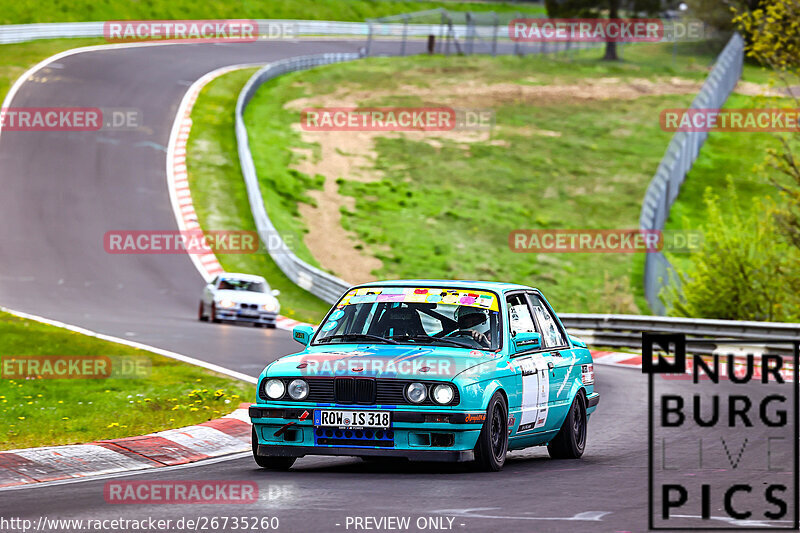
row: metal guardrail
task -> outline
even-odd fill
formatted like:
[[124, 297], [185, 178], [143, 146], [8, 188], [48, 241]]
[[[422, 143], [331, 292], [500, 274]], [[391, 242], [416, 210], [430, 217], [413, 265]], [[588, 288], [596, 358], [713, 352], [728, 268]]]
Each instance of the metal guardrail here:
[[[0, 26], [0, 44], [16, 43], [40, 39], [91, 37], [104, 37], [104, 21], [90, 22], [47, 23]], [[309, 35], [349, 35], [363, 37], [367, 35], [369, 29], [367, 23], [359, 22], [327, 21], [280, 19], [261, 19], [256, 21], [259, 27], [259, 35], [268, 38], [278, 27], [285, 27], [290, 29], [285, 37]]]
[[[69, 38], [104, 38], [104, 21], [87, 22], [42, 23], [0, 26], [0, 44], [18, 43], [40, 39]], [[370, 33], [371, 25], [365, 22], [327, 21], [284, 19], [257, 19], [260, 37], [268, 38], [280, 28], [289, 30], [280, 37], [324, 35], [343, 35], [365, 37]], [[399, 24], [383, 24], [380, 28], [380, 37], [398, 37], [404, 35], [418, 37], [426, 36], [434, 30], [438, 31], [439, 26], [432, 24], [415, 24], [409, 27]], [[466, 25], [456, 25], [453, 31], [460, 37], [466, 36], [469, 30]]]
[[[673, 137], [645, 195], [640, 216], [640, 229], [645, 230], [663, 230], [671, 208], [676, 199], [687, 174], [697, 158], [701, 147], [708, 136], [708, 132], [677, 132]], [[720, 54], [713, 68], [691, 106], [692, 109], [722, 107], [739, 80], [742, 72], [744, 42], [739, 34], [734, 34]], [[644, 290], [646, 299], [652, 312], [661, 315], [666, 313], [665, 305], [659, 298], [660, 291], [675, 278], [673, 270], [669, 262], [661, 252], [646, 253], [644, 273]]]
[[247, 190], [250, 206], [259, 235], [263, 242], [274, 243], [279, 240], [281, 245], [268, 247], [270, 256], [291, 281], [328, 303], [334, 303], [352, 285], [307, 263], [295, 255], [283, 241], [267, 214], [250, 149], [247, 131], [243, 117], [244, 110], [260, 86], [264, 83], [285, 73], [309, 69], [316, 66], [354, 60], [360, 58], [360, 54], [350, 53], [330, 53], [324, 54], [298, 57], [274, 62], [257, 71], [247, 82], [238, 97], [235, 112], [235, 129], [240, 163]]
[[[791, 353], [791, 342], [800, 342], [800, 323], [785, 323], [723, 320], [631, 315], [581, 314], [563, 313], [559, 315], [565, 327], [591, 345], [602, 346], [641, 348], [641, 332], [660, 333], [685, 333], [688, 339], [701, 338], [728, 339], [742, 341], [748, 346], [759, 346], [761, 341], [787, 341], [786, 345], [770, 345], [768, 351], [787, 355]], [[705, 346], [706, 351], [712, 351], [713, 347]]]

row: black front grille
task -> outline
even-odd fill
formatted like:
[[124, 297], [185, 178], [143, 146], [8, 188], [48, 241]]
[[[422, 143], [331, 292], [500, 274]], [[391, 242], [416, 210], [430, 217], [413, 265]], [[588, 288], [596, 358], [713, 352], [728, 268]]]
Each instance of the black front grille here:
[[388, 380], [381, 383], [381, 385], [378, 389], [377, 394], [376, 403], [385, 405], [402, 404], [409, 403], [405, 397], [405, 390], [410, 382], [402, 381], [388, 381]]
[[309, 387], [309, 394], [306, 401], [325, 403], [333, 402], [334, 394], [334, 384], [333, 379], [321, 378], [317, 378], [313, 379], [308, 379]]
[[335, 403], [346, 404], [354, 403], [361, 404], [374, 404], [376, 396], [376, 384], [374, 379], [342, 377], [340, 378], [335, 378]]
[[257, 309], [257, 304], [251, 304], [244, 303], [240, 304], [241, 309]]
[[[367, 405], [407, 405], [412, 404], [405, 398], [405, 388], [414, 380], [381, 379], [348, 377], [326, 378], [315, 378], [303, 378], [309, 383], [309, 394], [304, 401], [322, 403], [356, 404]], [[438, 405], [431, 398], [433, 387], [440, 382], [421, 381], [428, 386], [428, 395], [425, 401], [420, 404], [425, 406]], [[262, 380], [259, 396], [265, 400], [269, 400], [263, 388], [268, 380]], [[449, 405], [457, 405], [460, 401], [458, 390], [456, 387], [453, 401]], [[280, 378], [286, 386], [295, 378]], [[290, 400], [288, 393], [278, 400]]]

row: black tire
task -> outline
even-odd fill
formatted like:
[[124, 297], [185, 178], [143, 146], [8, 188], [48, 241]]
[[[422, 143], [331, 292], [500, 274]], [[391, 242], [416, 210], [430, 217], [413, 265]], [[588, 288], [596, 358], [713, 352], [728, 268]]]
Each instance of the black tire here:
[[496, 472], [502, 469], [506, 459], [508, 444], [508, 408], [503, 395], [499, 392], [495, 392], [487, 407], [486, 419], [481, 430], [475, 449], [475, 465], [479, 470]]
[[211, 308], [210, 320], [214, 323], [221, 323], [221, 319], [217, 318], [215, 305], [216, 304], [212, 303]]
[[204, 304], [202, 300], [201, 300], [199, 305], [198, 318], [199, 321], [208, 321], [208, 317], [204, 314]]
[[274, 329], [276, 328], [276, 324], [274, 323], [269, 323], [265, 326], [269, 329]]
[[257, 454], [258, 442], [256, 435], [255, 427], [253, 426], [251, 433], [251, 442], [253, 455], [254, 459], [258, 466], [265, 469], [283, 471], [288, 471], [297, 459], [294, 457], [277, 457], [261, 456]]
[[556, 459], [578, 459], [583, 455], [585, 448], [587, 433], [587, 417], [585, 400], [583, 394], [578, 393], [573, 401], [567, 416], [558, 433], [548, 445], [548, 451], [551, 458]]

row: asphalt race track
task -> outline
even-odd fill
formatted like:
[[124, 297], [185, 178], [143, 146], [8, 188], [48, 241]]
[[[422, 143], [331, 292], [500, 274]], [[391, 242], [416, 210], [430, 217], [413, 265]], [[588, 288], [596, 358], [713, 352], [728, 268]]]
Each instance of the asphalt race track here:
[[[446, 531], [643, 531], [647, 529], [647, 389], [644, 375], [633, 369], [597, 366], [597, 389], [601, 394], [601, 407], [590, 420], [586, 454], [579, 460], [550, 460], [544, 447], [510, 453], [504, 469], [498, 473], [475, 473], [465, 465], [418, 463], [373, 463], [354, 458], [305, 457], [299, 460], [289, 472], [268, 472], [257, 468], [249, 455], [216, 463], [160, 469], [112, 480], [205, 481], [239, 480], [257, 482], [259, 498], [256, 504], [177, 505], [153, 504], [111, 505], [104, 500], [105, 479], [86, 480], [75, 483], [34, 486], [0, 492], [0, 510], [4, 516], [27, 518], [36, 523], [41, 518], [113, 520], [120, 517], [130, 519], [196, 519], [200, 517], [278, 517], [281, 531], [354, 531], [353, 525], [346, 527], [348, 517], [410, 517], [412, 525], [420, 518], [443, 517]], [[699, 484], [705, 474], [726, 468], [726, 459], [709, 443], [703, 468], [683, 469], [676, 475], [687, 485]], [[695, 440], [689, 438], [667, 448], [668, 460], [697, 454]], [[742, 509], [766, 509], [760, 493], [752, 497], [738, 496], [735, 504]], [[736, 527], [722, 519], [720, 496], [716, 494], [712, 508], [713, 527]], [[763, 434], [758, 430], [749, 438], [760, 445], [746, 449], [747, 457], [765, 455]], [[699, 506], [695, 500], [683, 523], [674, 525], [699, 526]], [[659, 389], [692, 391], [690, 381], [661, 382]], [[743, 441], [726, 433], [734, 458]], [[722, 382], [716, 392], [729, 393], [733, 385]], [[787, 521], [758, 525], [787, 527]], [[437, 530], [412, 527], [408, 531]], [[753, 478], [753, 485], [759, 487], [761, 479]]]
[[[16, 107], [69, 106], [139, 108], [146, 127], [134, 132], [65, 133], [3, 132], [0, 141], [0, 265], [0, 305], [182, 353], [255, 376], [267, 362], [297, 349], [286, 331], [198, 323], [196, 309], [203, 281], [188, 257], [175, 255], [108, 255], [103, 248], [103, 234], [110, 230], [176, 230], [165, 177], [166, 146], [177, 107], [187, 87], [205, 73], [227, 65], [270, 61], [289, 56], [332, 51], [357, 51], [364, 41], [313, 41], [230, 44], [188, 44], [117, 49], [68, 56], [38, 72], [22, 86], [12, 104]], [[275, 516], [281, 521], [278, 531], [347, 531], [347, 516], [398, 516], [446, 518], [441, 528], [459, 531], [637, 531], [647, 529], [647, 386], [643, 374], [627, 368], [595, 367], [601, 404], [589, 424], [587, 452], [581, 461], [551, 461], [543, 447], [512, 453], [501, 473], [473, 473], [467, 466], [365, 462], [359, 459], [306, 457], [287, 473], [260, 471], [249, 456], [135, 474], [122, 480], [241, 480], [258, 482], [260, 499], [255, 505], [109, 505], [103, 498], [104, 478], [0, 491], [0, 513], [4, 517], [82, 519], [160, 519]], [[675, 454], [692, 454], [689, 442], [670, 451]], [[677, 379], [661, 386], [679, 389], [691, 384]], [[687, 479], [704, 474], [701, 468], [686, 473]], [[730, 392], [731, 384], [719, 384], [719, 392]], [[714, 501], [711, 514], [719, 515], [719, 501]]]
[[[189, 85], [208, 72], [227, 65], [268, 62], [292, 56], [329, 52], [357, 52], [364, 41], [280, 41], [234, 44], [187, 44], [136, 47], [90, 52], [68, 56], [39, 70], [22, 86], [11, 104], [15, 107], [105, 107], [141, 109], [144, 127], [134, 131], [66, 132], [3, 132], [0, 136], [0, 217], [0, 305], [199, 358], [256, 377], [266, 363], [295, 349], [287, 332], [243, 327], [217, 327], [195, 320], [203, 280], [187, 255], [110, 255], [103, 250], [103, 235], [110, 230], [173, 230], [178, 229], [168, 195], [165, 173], [166, 148], [177, 108]], [[387, 51], [398, 47], [390, 43]]]

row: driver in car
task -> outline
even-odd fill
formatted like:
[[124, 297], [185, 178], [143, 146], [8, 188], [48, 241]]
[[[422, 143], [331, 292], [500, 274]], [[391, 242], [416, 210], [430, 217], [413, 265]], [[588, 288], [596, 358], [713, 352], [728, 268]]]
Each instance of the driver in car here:
[[458, 329], [447, 336], [459, 333], [463, 333], [468, 335], [482, 346], [488, 348], [491, 346], [491, 334], [489, 322], [489, 314], [485, 309], [469, 306], [459, 306], [454, 313], [454, 318], [458, 324]]

